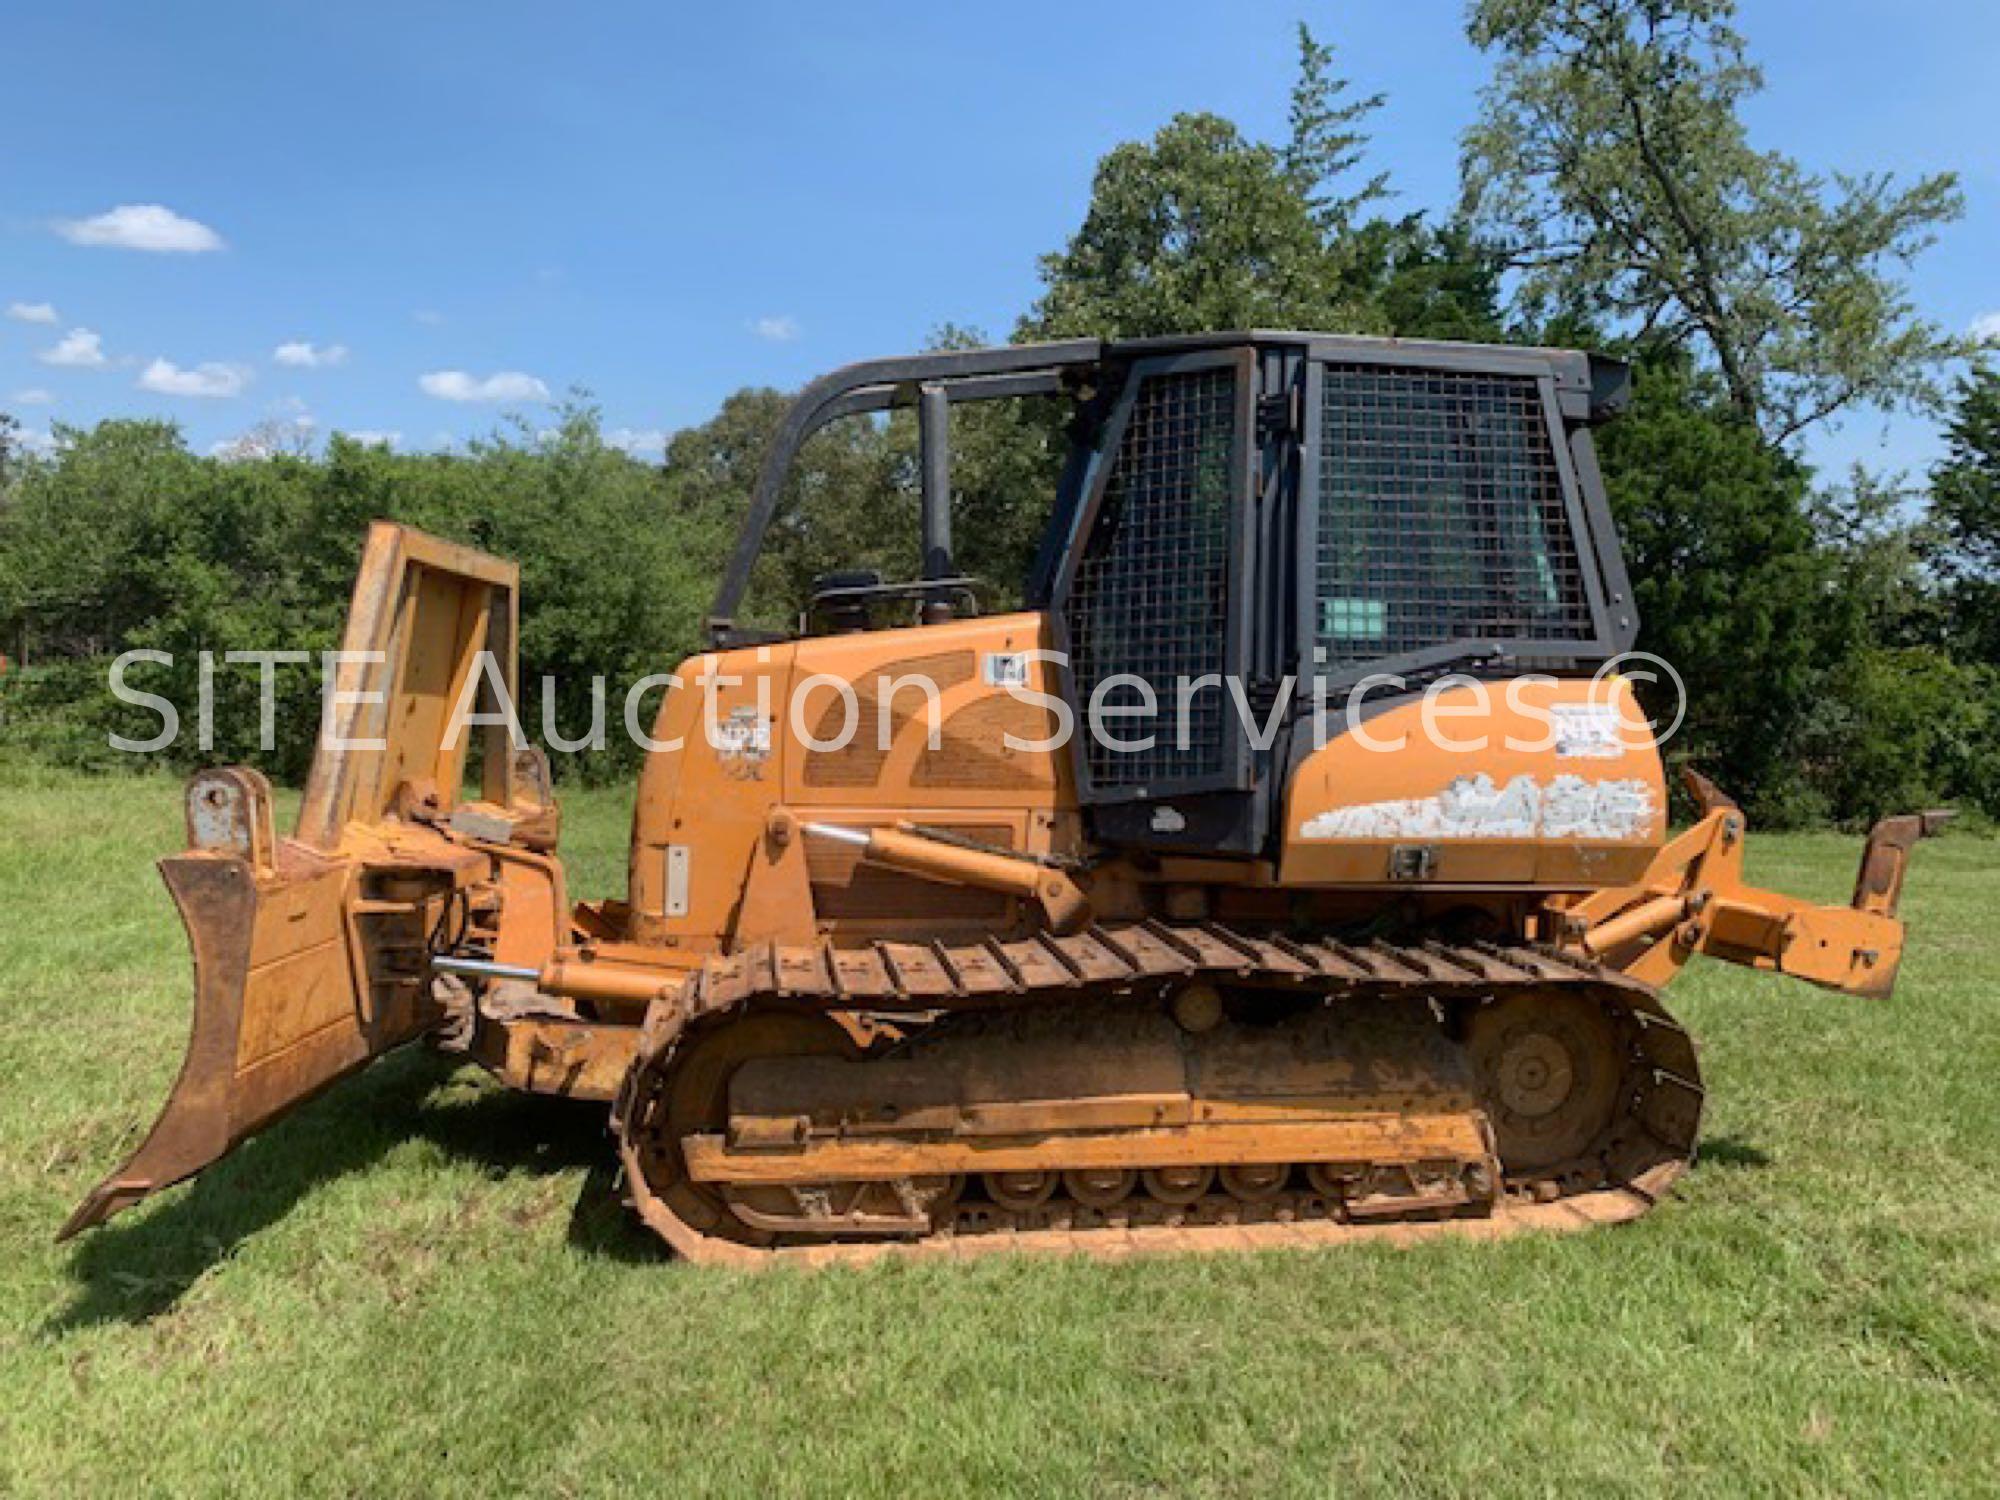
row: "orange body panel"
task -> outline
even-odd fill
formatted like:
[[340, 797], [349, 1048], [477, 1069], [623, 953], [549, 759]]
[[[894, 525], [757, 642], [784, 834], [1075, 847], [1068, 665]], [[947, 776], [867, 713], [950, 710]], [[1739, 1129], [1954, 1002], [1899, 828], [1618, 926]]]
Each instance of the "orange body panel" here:
[[[964, 620], [922, 630], [858, 633], [708, 655], [684, 662], [650, 733], [665, 748], [650, 756], [639, 786], [629, 876], [632, 935], [639, 941], [699, 954], [773, 933], [746, 929], [739, 922], [743, 897], [776, 815], [866, 830], [906, 822], [942, 827], [989, 845], [1046, 854], [1074, 829], [1074, 799], [1066, 750], [1013, 748], [1006, 737], [1033, 746], [1055, 735], [1055, 715], [1024, 695], [1058, 691], [1051, 667], [1024, 654], [1047, 647], [1045, 617], [1021, 614]], [[863, 864], [851, 848], [811, 843], [803, 850], [818, 925], [848, 938], [1005, 927], [1015, 920], [1011, 902], [993, 895]], [[1025, 675], [1013, 693], [992, 681], [994, 657]], [[935, 685], [934, 699], [916, 684], [919, 677]]]
[[1446, 688], [1431, 702], [1411, 702], [1388, 708], [1350, 730], [1337, 710], [1329, 715], [1329, 740], [1305, 757], [1286, 792], [1280, 881], [1287, 885], [1377, 885], [1410, 878], [1394, 869], [1395, 850], [1422, 850], [1423, 883], [1440, 886], [1588, 889], [1635, 880], [1647, 868], [1665, 836], [1667, 800], [1660, 757], [1648, 735], [1628, 745], [1612, 728], [1643, 724], [1627, 683], [1523, 678], [1505, 683]]

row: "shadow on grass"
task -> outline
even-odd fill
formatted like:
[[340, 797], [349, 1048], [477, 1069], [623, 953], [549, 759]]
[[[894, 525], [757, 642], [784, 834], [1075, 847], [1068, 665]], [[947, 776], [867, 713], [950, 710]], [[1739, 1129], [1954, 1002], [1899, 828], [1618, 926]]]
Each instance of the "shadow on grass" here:
[[[455, 1161], [471, 1164], [492, 1178], [585, 1171], [567, 1228], [566, 1241], [579, 1253], [624, 1263], [669, 1261], [672, 1253], [626, 1209], [617, 1192], [615, 1154], [606, 1129], [606, 1105], [518, 1094], [490, 1086], [452, 1084], [458, 1062], [415, 1046], [385, 1059], [246, 1144], [163, 1201], [143, 1206], [80, 1239], [68, 1269], [79, 1285], [77, 1297], [46, 1326], [53, 1333], [114, 1321], [142, 1323], [170, 1310], [200, 1276], [228, 1259], [245, 1240], [290, 1212], [316, 1185], [371, 1168], [402, 1143], [426, 1140]], [[1773, 1161], [1762, 1149], [1735, 1137], [1721, 1135], [1702, 1144], [1697, 1166], [1711, 1170], [1762, 1169]]]
[[618, 1167], [609, 1157], [592, 1165], [574, 1204], [567, 1237], [571, 1246], [584, 1254], [628, 1264], [664, 1263], [675, 1258], [672, 1251], [623, 1201], [617, 1187]]
[[1696, 1159], [1696, 1168], [1741, 1169], [1760, 1169], [1772, 1165], [1772, 1158], [1760, 1148], [1732, 1136], [1722, 1136], [1702, 1141]]
[[421, 1140], [497, 1179], [521, 1173], [543, 1175], [589, 1168], [572, 1213], [567, 1241], [581, 1252], [627, 1262], [667, 1258], [668, 1252], [618, 1202], [605, 1104], [545, 1098], [474, 1085], [450, 1086], [460, 1064], [425, 1048], [413, 1046], [385, 1059], [250, 1141], [162, 1201], [142, 1205], [78, 1240], [68, 1271], [80, 1285], [75, 1299], [46, 1325], [51, 1333], [115, 1321], [142, 1323], [170, 1310], [200, 1276], [228, 1259], [245, 1240], [289, 1213], [310, 1191], [331, 1179], [370, 1169], [401, 1144]]

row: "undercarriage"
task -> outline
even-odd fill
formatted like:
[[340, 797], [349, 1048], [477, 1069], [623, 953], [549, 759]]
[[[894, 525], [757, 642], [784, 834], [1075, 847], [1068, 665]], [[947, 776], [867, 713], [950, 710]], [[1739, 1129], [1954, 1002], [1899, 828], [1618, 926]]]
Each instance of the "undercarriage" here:
[[746, 1263], [1008, 1248], [1111, 1253], [1452, 1232], [1483, 1235], [1636, 1217], [1683, 1171], [1694, 1150], [1702, 1096], [1693, 1044], [1644, 985], [1570, 958], [1523, 946], [1305, 943], [1221, 929], [1153, 924], [1022, 942], [862, 950], [766, 950], [713, 962], [656, 1012], [614, 1114], [630, 1195], [646, 1220], [688, 1258]]

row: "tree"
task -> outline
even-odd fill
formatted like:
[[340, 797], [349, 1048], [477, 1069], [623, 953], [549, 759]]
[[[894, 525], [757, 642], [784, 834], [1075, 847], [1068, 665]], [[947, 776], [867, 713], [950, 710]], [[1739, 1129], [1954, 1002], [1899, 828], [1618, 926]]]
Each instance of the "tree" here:
[[12, 472], [24, 447], [21, 437], [20, 422], [10, 414], [0, 411], [0, 497], [4, 497], [4, 492], [8, 488]]
[[1888, 648], [1938, 643], [1943, 637], [1941, 600], [1926, 565], [1937, 549], [1939, 527], [1924, 505], [1924, 495], [1898, 476], [1880, 474], [1856, 463], [1841, 484], [1822, 484], [1809, 505], [1815, 531], [1838, 577], [1844, 607], [1853, 611], [1858, 639]]
[[1333, 47], [1318, 41], [1303, 22], [1298, 26], [1299, 74], [1292, 91], [1289, 113], [1290, 136], [1282, 153], [1282, 164], [1292, 184], [1305, 198], [1323, 232], [1337, 237], [1351, 226], [1362, 207], [1390, 196], [1388, 173], [1377, 173], [1355, 190], [1342, 192], [1337, 186], [1363, 163], [1370, 140], [1364, 124], [1386, 101], [1386, 95], [1378, 93], [1351, 100], [1345, 98], [1351, 82], [1333, 73]]
[[311, 452], [314, 445], [314, 428], [310, 419], [270, 417], [257, 423], [235, 438], [212, 450], [214, 456], [234, 461], [252, 461], [282, 455], [303, 456]]
[[1075, 336], [1131, 337], [1254, 327], [1484, 339], [1500, 338], [1500, 257], [1465, 225], [1432, 226], [1421, 214], [1363, 220], [1362, 211], [1389, 196], [1386, 173], [1352, 184], [1367, 153], [1366, 119], [1384, 102], [1380, 94], [1350, 99], [1350, 83], [1334, 73], [1332, 50], [1300, 27], [1298, 76], [1292, 91], [1287, 140], [1275, 145], [1248, 140], [1233, 122], [1205, 114], [1176, 116], [1149, 141], [1123, 143], [1099, 161], [1084, 222], [1063, 249], [1042, 259], [1044, 294], [1016, 332], [1021, 339]]
[[[259, 748], [258, 672], [223, 660], [227, 651], [322, 651], [337, 647], [367, 522], [388, 517], [519, 560], [522, 570], [521, 658], [524, 729], [542, 738], [543, 676], [556, 678], [555, 720], [565, 738], [581, 738], [592, 721], [592, 676], [607, 677], [606, 751], [557, 757], [559, 774], [608, 775], [630, 764], [638, 752], [617, 727], [624, 691], [641, 676], [667, 670], [694, 649], [723, 543], [713, 518], [669, 513], [660, 472], [603, 443], [595, 410], [572, 402], [549, 433], [517, 428], [471, 444], [466, 455], [397, 454], [335, 435], [322, 457], [282, 453], [234, 460], [193, 456], [171, 424], [107, 421], [88, 431], [63, 429], [57, 453], [27, 469], [0, 515], [0, 637], [23, 663], [0, 680], [11, 736], [64, 760], [126, 766], [135, 759], [106, 751], [108, 730], [144, 739], [159, 727], [151, 712], [119, 703], [106, 691], [106, 659], [133, 646], [169, 652], [174, 661], [137, 669], [133, 685], [164, 694], [183, 709], [183, 734], [168, 754], [176, 765], [248, 759], [286, 781], [304, 774], [319, 721], [320, 679], [317, 660], [276, 668], [276, 746]], [[193, 731], [200, 652], [213, 653], [214, 743], [203, 749]]]
[[1686, 684], [1688, 717], [1672, 749], [1716, 773], [1761, 821], [1802, 822], [1821, 810], [1801, 796], [1798, 747], [1801, 728], [1816, 699], [1818, 668], [1832, 640], [1849, 627], [1832, 608], [1834, 577], [1807, 510], [1809, 475], [1802, 465], [1768, 443], [1732, 406], [1718, 379], [1697, 369], [1686, 354], [1661, 354], [1638, 364], [1633, 409], [1598, 435], [1607, 488], [1632, 580], [1642, 629], [1639, 645], [1671, 662]]
[[1374, 220], [1351, 231], [1347, 241], [1347, 284], [1369, 305], [1372, 330], [1402, 337], [1497, 343], [1514, 336], [1502, 312], [1503, 256], [1461, 220], [1434, 226], [1416, 214], [1397, 220]]
[[1932, 401], [1939, 365], [1965, 352], [1962, 343], [1915, 314], [1896, 268], [1914, 258], [1963, 207], [1952, 174], [1928, 175], [1903, 188], [1888, 174], [1816, 176], [1785, 155], [1753, 149], [1738, 111], [1763, 83], [1732, 23], [1735, 0], [1472, 0], [1467, 28], [1475, 45], [1501, 55], [1479, 119], [1465, 139], [1466, 208], [1482, 231], [1507, 244], [1531, 317], [1562, 309], [1608, 320], [1647, 348], [1692, 349], [1719, 375], [1734, 410], [1780, 444], [1856, 404], [1905, 405]]
[[[772, 624], [789, 623], [807, 603], [815, 577], [838, 569], [873, 568], [896, 580], [916, 577], [918, 526], [914, 463], [876, 418], [856, 417], [835, 422], [814, 435], [802, 448], [766, 534], [743, 610], [743, 619]], [[766, 453], [791, 399], [786, 394], [763, 388], [736, 391], [709, 422], [674, 435], [665, 452], [665, 500], [671, 524], [699, 529], [720, 538], [712, 576], [718, 574], [745, 516]]]
[[45, 470], [24, 476], [0, 523], [0, 628], [27, 639], [37, 654], [78, 659], [114, 650], [165, 605], [168, 584], [159, 565], [200, 487], [199, 462], [186, 450], [177, 426], [157, 420], [104, 421], [88, 431], [58, 428], [66, 442], [56, 462]]
[[1946, 457], [1931, 473], [1931, 503], [1940, 534], [1933, 556], [1945, 585], [1950, 639], [1976, 659], [2000, 666], [2000, 373], [1980, 368], [1960, 383], [1947, 433]]
[[1277, 147], [1246, 140], [1234, 124], [1212, 114], [1182, 114], [1148, 141], [1121, 144], [1099, 162], [1085, 219], [1067, 245], [1041, 262], [1045, 291], [1024, 323], [1024, 334], [1040, 338], [1091, 335], [1124, 338], [1256, 326], [1350, 327], [1363, 320], [1329, 253], [1314, 201]]
[[1889, 647], [1867, 644], [1829, 667], [1799, 742], [1802, 760], [1812, 773], [1815, 791], [1831, 815], [1860, 827], [1884, 815], [1949, 804], [2000, 816], [2000, 672], [1980, 663], [1961, 661], [1932, 646]]

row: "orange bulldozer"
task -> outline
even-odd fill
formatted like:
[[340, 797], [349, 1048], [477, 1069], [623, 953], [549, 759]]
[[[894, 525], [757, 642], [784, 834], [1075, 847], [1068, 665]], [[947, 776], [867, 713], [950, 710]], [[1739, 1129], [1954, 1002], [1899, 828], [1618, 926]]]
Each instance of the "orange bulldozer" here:
[[[1671, 836], [1662, 756], [1623, 669], [1639, 627], [1592, 444], [1628, 392], [1624, 367], [1583, 353], [1266, 332], [948, 352], [852, 365], [805, 388], [772, 442], [698, 656], [677, 671], [646, 742], [622, 900], [571, 899], [547, 759], [505, 731], [517, 695], [515, 566], [384, 522], [367, 537], [324, 736], [291, 835], [275, 832], [270, 787], [254, 769], [202, 771], [187, 786], [188, 849], [161, 862], [194, 950], [195, 1017], [185, 1066], [151, 1135], [71, 1215], [67, 1236], [198, 1172], [322, 1088], [420, 1036], [474, 1060], [511, 1088], [603, 1102], [633, 1209], [687, 1259], [752, 1265], [896, 1255], [1235, 1248], [1588, 1226], [1643, 1214], [1692, 1162], [1704, 1099], [1696, 1046], [1659, 997], [1696, 953], [1864, 997], [1889, 996], [1904, 943], [1897, 905], [1911, 848], [1941, 814], [1888, 818], [1869, 836], [1851, 905], [1820, 906], [1745, 884], [1742, 811], [1695, 776], [1696, 822]], [[794, 619], [763, 629], [738, 616], [802, 443], [833, 419], [914, 407], [921, 441], [920, 576], [831, 573]], [[1069, 449], [1021, 609], [982, 612], [988, 590], [952, 562], [952, 408], [1013, 399], [1060, 405]]]

